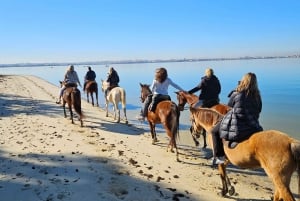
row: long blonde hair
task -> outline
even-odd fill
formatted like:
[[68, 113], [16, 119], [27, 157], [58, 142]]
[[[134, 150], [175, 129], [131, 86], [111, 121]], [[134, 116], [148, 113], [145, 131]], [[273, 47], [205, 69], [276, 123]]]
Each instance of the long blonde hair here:
[[250, 96], [256, 98], [260, 98], [260, 92], [258, 88], [258, 85], [256, 75], [254, 73], [248, 72], [250, 73], [245, 74], [242, 78], [237, 87], [236, 91], [239, 92], [244, 91], [246, 92], [246, 96]]

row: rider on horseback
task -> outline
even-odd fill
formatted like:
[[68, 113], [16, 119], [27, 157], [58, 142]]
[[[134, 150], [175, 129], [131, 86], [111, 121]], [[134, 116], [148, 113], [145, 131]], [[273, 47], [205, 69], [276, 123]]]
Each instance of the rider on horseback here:
[[242, 141], [250, 137], [254, 133], [263, 130], [259, 122], [259, 118], [262, 107], [262, 102], [260, 92], [258, 88], [257, 79], [255, 73], [246, 73], [243, 77], [236, 89], [230, 97], [228, 104], [232, 109], [224, 116], [222, 120], [218, 122], [212, 130], [213, 147], [214, 151], [215, 159], [215, 163], [218, 164], [223, 163], [224, 155], [224, 151], [223, 147], [222, 138], [229, 141], [229, 146], [232, 147], [237, 143]]
[[141, 121], [144, 121], [145, 117], [147, 116], [148, 110], [154, 112], [157, 104], [161, 101], [166, 100], [171, 100], [170, 96], [168, 94], [168, 89], [169, 85], [170, 85], [177, 89], [181, 91], [184, 91], [181, 87], [176, 84], [169, 78], [168, 77], [167, 70], [164, 68], [157, 68], [155, 74], [155, 79], [154, 79], [150, 88], [152, 92], [152, 94], [148, 96], [146, 100], [145, 101], [144, 106], [141, 110], [140, 116], [137, 118]]
[[199, 102], [193, 107], [200, 107], [198, 106], [205, 107], [211, 107], [215, 105], [219, 104], [219, 95], [221, 91], [221, 86], [219, 80], [214, 74], [213, 69], [209, 68], [208, 67], [205, 71], [205, 76], [201, 78], [201, 81], [197, 86], [190, 90], [188, 92], [192, 94], [200, 90], [201, 90], [201, 92], [199, 96]]
[[108, 92], [115, 87], [117, 87], [120, 85], [118, 84], [120, 80], [119, 81], [119, 77], [117, 71], [112, 67], [109, 68], [108, 76], [106, 82], [110, 83], [109, 84], [109, 86], [105, 91], [105, 96], [107, 96]]
[[92, 70], [90, 66], [88, 66], [88, 70], [84, 78], [84, 84], [83, 91], [85, 91], [87, 82], [91, 81], [95, 81], [96, 75], [96, 73]]
[[56, 102], [58, 104], [62, 103], [61, 102], [61, 98], [65, 89], [68, 87], [77, 87], [77, 83], [78, 83], [80, 87], [82, 87], [81, 86], [77, 73], [74, 69], [74, 66], [72, 65], [70, 65], [67, 70], [64, 76], [64, 80], [62, 81], [66, 84], [63, 84], [59, 92], [59, 96]]

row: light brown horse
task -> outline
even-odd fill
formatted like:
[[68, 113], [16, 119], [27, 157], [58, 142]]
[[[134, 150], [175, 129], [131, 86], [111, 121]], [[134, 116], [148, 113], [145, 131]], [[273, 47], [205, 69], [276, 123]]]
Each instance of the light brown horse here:
[[85, 92], [86, 90], [87, 100], [88, 104], [89, 102], [89, 95], [91, 98], [92, 104], [94, 107], [94, 99], [93, 95], [95, 92], [96, 104], [98, 106], [99, 106], [98, 101], [98, 85], [96, 81], [89, 81], [86, 83]]
[[[199, 100], [198, 96], [189, 93], [184, 91], [178, 91], [180, 92], [176, 92], [177, 96], [179, 110], [183, 112], [185, 104], [188, 103], [190, 107], [195, 107]], [[190, 128], [190, 132], [194, 141], [195, 145], [197, 146], [199, 145], [199, 141], [196, 139], [200, 137], [200, 134], [202, 134], [203, 138], [203, 148], [205, 148], [207, 147], [206, 136], [206, 131], [201, 128], [199, 128], [196, 130], [195, 131], [195, 127], [191, 126]], [[211, 107], [211, 109], [213, 109], [224, 115], [225, 114], [232, 108], [227, 105], [223, 104], [218, 104]], [[192, 121], [193, 121], [192, 117], [191, 120]]]
[[[177, 138], [179, 134], [179, 120], [180, 112], [176, 104], [176, 103], [173, 102], [169, 100], [165, 100], [158, 103], [154, 112], [148, 110], [147, 119], [150, 127], [152, 139], [152, 143], [154, 144], [158, 141], [157, 138], [155, 129], [155, 125], [157, 124], [161, 124], [163, 125], [170, 140], [167, 149], [168, 152], [170, 146], [171, 153], [172, 152], [174, 147], [176, 151], [176, 160], [179, 161], [178, 155], [179, 155], [176, 142]], [[144, 103], [144, 102], [149, 95], [153, 93], [151, 91], [149, 85], [140, 83], [141, 90], [140, 99], [141, 97], [141, 102]], [[144, 108], [147, 109], [149, 108]]]
[[81, 107], [81, 94], [79, 90], [76, 85], [69, 85], [62, 81], [60, 81], [61, 87], [66, 84], [66, 88], [63, 93], [62, 100], [63, 98], [63, 104], [62, 102], [64, 113], [64, 117], [66, 118], [67, 116], [65, 106], [67, 102], [70, 113], [70, 119], [74, 125], [72, 106], [76, 112], [79, 116], [79, 120], [82, 128], [83, 124], [83, 115]]
[[[117, 123], [120, 123], [120, 118], [121, 120], [120, 113], [119, 103], [121, 103], [124, 115], [126, 125], [128, 122], [126, 111], [126, 90], [120, 87], [113, 87], [105, 96], [105, 101], [106, 113], [106, 117], [108, 117], [108, 112], [109, 114], [108, 107], [109, 103], [113, 103], [114, 119], [115, 121], [117, 118]], [[101, 80], [101, 85], [102, 91], [105, 95], [105, 92], [108, 88], [109, 87], [109, 83], [103, 80]], [[118, 118], [117, 116], [118, 113]]]
[[[298, 194], [300, 194], [300, 141], [297, 140], [290, 137], [286, 134], [276, 130], [267, 130], [255, 133], [246, 140], [240, 143], [233, 149], [228, 147], [228, 143], [223, 140], [223, 145], [226, 156], [228, 160], [226, 164], [219, 164], [219, 170], [223, 186], [221, 194], [224, 196], [229, 192], [231, 196], [235, 191], [233, 186], [231, 186], [226, 170], [227, 163], [230, 162], [234, 165], [243, 168], [253, 169], [262, 167], [273, 183], [275, 188], [273, 199], [275, 201], [295, 201], [295, 200], [289, 186], [293, 172], [297, 170], [298, 176]], [[195, 120], [193, 126], [205, 128], [208, 132], [210, 140], [211, 138], [211, 130], [218, 120], [223, 117], [223, 115], [214, 110], [207, 108], [190, 108], [190, 112]]]

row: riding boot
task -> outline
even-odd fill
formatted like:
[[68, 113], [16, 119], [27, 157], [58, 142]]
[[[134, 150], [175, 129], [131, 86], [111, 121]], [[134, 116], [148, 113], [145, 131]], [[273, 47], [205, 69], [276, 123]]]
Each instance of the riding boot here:
[[223, 157], [225, 154], [223, 146], [223, 143], [219, 133], [220, 125], [221, 122], [218, 122], [211, 131], [212, 135], [213, 149], [214, 157], [213, 155], [214, 159], [216, 157]]
[[146, 117], [148, 113], [148, 109], [152, 99], [152, 95], [149, 95], [146, 99], [144, 105], [143, 112], [143, 116]]
[[57, 99], [56, 104], [61, 104], [61, 96]]

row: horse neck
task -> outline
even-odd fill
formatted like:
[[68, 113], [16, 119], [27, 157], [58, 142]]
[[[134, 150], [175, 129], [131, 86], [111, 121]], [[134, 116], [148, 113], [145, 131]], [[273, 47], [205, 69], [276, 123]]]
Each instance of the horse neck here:
[[190, 94], [186, 94], [184, 97], [186, 98], [187, 102], [190, 106], [192, 106], [198, 102], [199, 100], [197, 96]]
[[219, 119], [223, 117], [223, 115], [213, 110], [206, 108], [198, 108], [196, 109], [192, 108], [190, 109], [193, 116], [194, 120], [196, 124], [201, 126], [202, 127], [206, 130], [210, 130], [219, 120]]
[[147, 89], [146, 87], [144, 91], [145, 93], [145, 97], [146, 97], [152, 94], [151, 90], [149, 90], [151, 89], [147, 87]]

